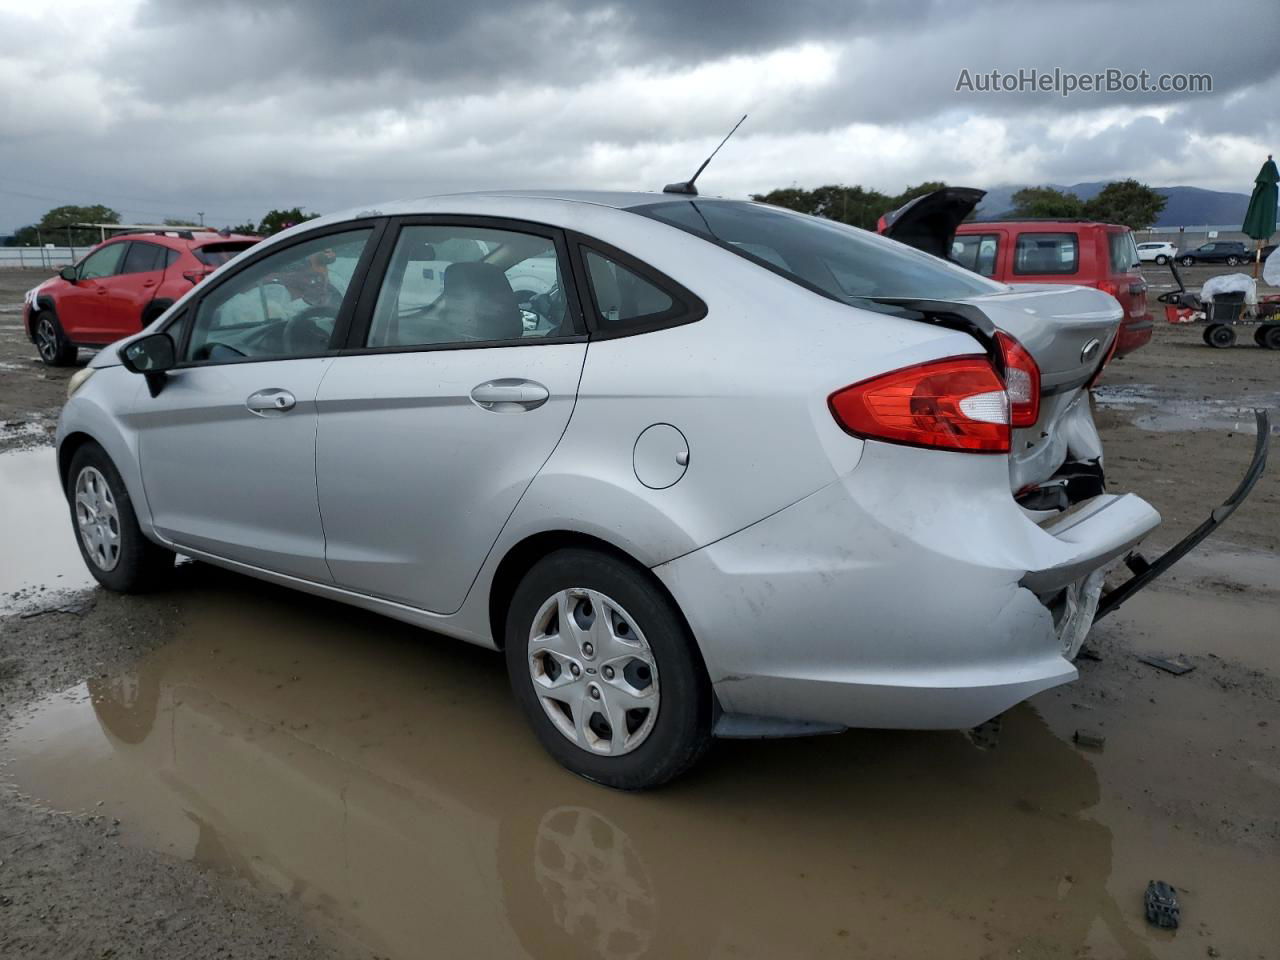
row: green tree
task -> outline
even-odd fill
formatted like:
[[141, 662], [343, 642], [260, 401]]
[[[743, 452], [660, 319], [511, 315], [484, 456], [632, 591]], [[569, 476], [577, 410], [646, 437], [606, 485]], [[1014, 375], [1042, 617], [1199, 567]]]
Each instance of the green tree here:
[[879, 216], [895, 206], [894, 199], [878, 191], [866, 189], [860, 186], [827, 185], [811, 190], [792, 188], [776, 189], [765, 194], [754, 194], [752, 199], [867, 229], [874, 229]]
[[165, 218], [162, 222], [164, 226], [179, 227], [199, 227], [198, 222], [187, 219], [173, 218]]
[[255, 235], [258, 231], [258, 225], [254, 223], [244, 223], [235, 226], [231, 226], [227, 228], [230, 233], [238, 234]]
[[64, 205], [52, 209], [45, 213], [39, 222], [22, 228], [15, 233], [13, 243], [17, 245], [36, 245], [40, 243], [67, 244], [69, 239], [74, 244], [79, 246], [97, 243], [100, 239], [100, 232], [96, 229], [71, 227], [77, 223], [120, 223], [120, 213], [104, 205]]
[[268, 212], [263, 218], [257, 229], [258, 233], [264, 236], [269, 236], [297, 224], [314, 218], [319, 215], [302, 212], [302, 208], [296, 207], [289, 209], [274, 209]]
[[1142, 230], [1148, 228], [1156, 221], [1166, 205], [1167, 198], [1146, 185], [1131, 178], [1110, 183], [1084, 205], [1084, 215], [1092, 219], [1129, 226], [1132, 230]]
[[1016, 217], [1051, 218], [1077, 218], [1085, 216], [1085, 205], [1076, 194], [1049, 187], [1028, 187], [1016, 191], [1012, 196], [1014, 207], [1011, 214]]

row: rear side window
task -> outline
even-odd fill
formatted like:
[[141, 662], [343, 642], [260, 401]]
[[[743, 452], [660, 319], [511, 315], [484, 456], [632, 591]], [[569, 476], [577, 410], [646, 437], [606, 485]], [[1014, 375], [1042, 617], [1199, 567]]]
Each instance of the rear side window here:
[[215, 267], [222, 265], [240, 253], [254, 245], [252, 242], [232, 242], [207, 244], [193, 249], [193, 253], [198, 260], [206, 266]]
[[995, 274], [999, 242], [999, 234], [956, 235], [951, 248], [950, 259], [961, 266], [987, 277], [991, 277]]
[[593, 250], [585, 250], [584, 258], [590, 279], [592, 296], [596, 306], [597, 318], [603, 330], [615, 330], [626, 325], [659, 323], [676, 316], [680, 309], [674, 298], [657, 285], [611, 259]]
[[1018, 235], [1015, 244], [1013, 273], [1029, 275], [1075, 274], [1078, 268], [1078, 239], [1076, 233], [1023, 233]]
[[1137, 248], [1131, 232], [1108, 232], [1110, 268], [1112, 273], [1127, 273], [1141, 266]]
[[134, 241], [130, 244], [119, 273], [125, 274], [149, 272], [164, 269], [166, 262], [166, 248], [150, 243]]

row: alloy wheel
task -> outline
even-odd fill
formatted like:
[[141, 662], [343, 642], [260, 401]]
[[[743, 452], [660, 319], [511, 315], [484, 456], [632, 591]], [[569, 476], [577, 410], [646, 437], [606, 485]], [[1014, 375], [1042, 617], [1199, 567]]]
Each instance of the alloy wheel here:
[[121, 542], [120, 521], [115, 498], [103, 474], [96, 467], [86, 466], [77, 477], [75, 488], [75, 513], [78, 530], [87, 554], [98, 568], [104, 571], [113, 570], [119, 561]]
[[536, 694], [546, 714], [560, 733], [580, 748], [602, 756], [619, 756], [637, 749], [652, 732], [659, 710], [659, 679], [656, 661], [649, 645], [634, 619], [615, 601], [598, 591], [569, 587], [544, 601], [533, 621], [528, 642], [528, 665]]
[[52, 363], [56, 358], [58, 351], [58, 334], [52, 318], [46, 315], [39, 319], [36, 329], [36, 345], [42, 359], [48, 363]]

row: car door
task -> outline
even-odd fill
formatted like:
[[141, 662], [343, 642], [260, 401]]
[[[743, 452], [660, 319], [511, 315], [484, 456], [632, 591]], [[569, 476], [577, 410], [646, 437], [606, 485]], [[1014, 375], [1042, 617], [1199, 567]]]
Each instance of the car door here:
[[332, 361], [331, 342], [343, 336], [380, 224], [361, 221], [306, 234], [283, 246], [269, 248], [212, 286], [166, 328], [177, 341], [180, 363], [168, 373], [157, 396], [142, 390], [132, 417], [139, 434], [139, 457], [148, 506], [158, 533], [183, 548], [310, 580], [328, 581], [315, 478], [316, 390]]
[[77, 343], [90, 344], [105, 344], [119, 338], [111, 333], [114, 328], [108, 304], [112, 291], [112, 283], [121, 266], [129, 243], [122, 240], [104, 244], [86, 256], [76, 268], [76, 280], [60, 293], [55, 304], [60, 324], [68, 338]]
[[156, 294], [157, 289], [163, 280], [169, 250], [161, 245], [141, 240], [133, 240], [129, 244], [116, 275], [102, 282], [107, 292], [102, 298], [102, 324], [105, 335], [112, 341], [141, 330], [142, 313]]
[[[316, 469], [328, 564], [337, 585], [440, 613], [456, 612], [511, 512], [562, 436], [572, 411], [587, 347], [568, 267], [563, 238], [554, 230], [505, 221], [423, 219], [406, 220], [385, 235], [377, 264], [364, 290], [346, 353], [335, 360], [320, 387]], [[536, 274], [555, 278], [547, 291], [515, 290], [511, 281]]]

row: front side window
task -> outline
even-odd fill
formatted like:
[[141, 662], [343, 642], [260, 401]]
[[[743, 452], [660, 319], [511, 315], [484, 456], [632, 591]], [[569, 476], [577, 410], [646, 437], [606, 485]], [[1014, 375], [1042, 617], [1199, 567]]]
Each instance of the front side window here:
[[604, 331], [624, 325], [660, 322], [671, 317], [678, 309], [672, 297], [659, 287], [611, 259], [592, 250], [586, 250], [584, 258], [590, 280], [593, 298], [597, 308], [597, 318]]
[[164, 269], [166, 261], [166, 248], [151, 243], [135, 241], [129, 244], [129, 248], [119, 272], [124, 274], [150, 272]]
[[349, 291], [352, 277], [372, 231], [365, 228], [342, 233], [332, 234], [293, 244], [239, 271], [219, 285], [200, 301], [184, 358], [189, 362], [198, 362], [312, 356], [326, 351], [340, 310]]
[[743, 201], [702, 200], [664, 202], [632, 208], [632, 212], [667, 223], [707, 240], [812, 289], [843, 302], [880, 297], [962, 298], [1002, 291], [1004, 287], [942, 259], [863, 230], [840, 223], [763, 204]]
[[89, 254], [81, 264], [79, 270], [79, 279], [94, 279], [112, 276], [116, 274], [127, 244], [121, 242], [111, 244]]
[[1023, 233], [1018, 235], [1015, 243], [1013, 272], [1017, 274], [1032, 275], [1062, 274], [1067, 275], [1076, 273], [1078, 264], [1078, 239], [1075, 233]]
[[370, 349], [511, 341], [530, 342], [572, 334], [562, 281], [562, 267], [554, 240], [547, 236], [483, 227], [436, 225], [407, 225], [400, 230], [375, 306], [366, 344]]
[[997, 234], [969, 234], [956, 236], [953, 241], [950, 256], [952, 261], [967, 269], [988, 277], [993, 276], [995, 272], [999, 238]]

